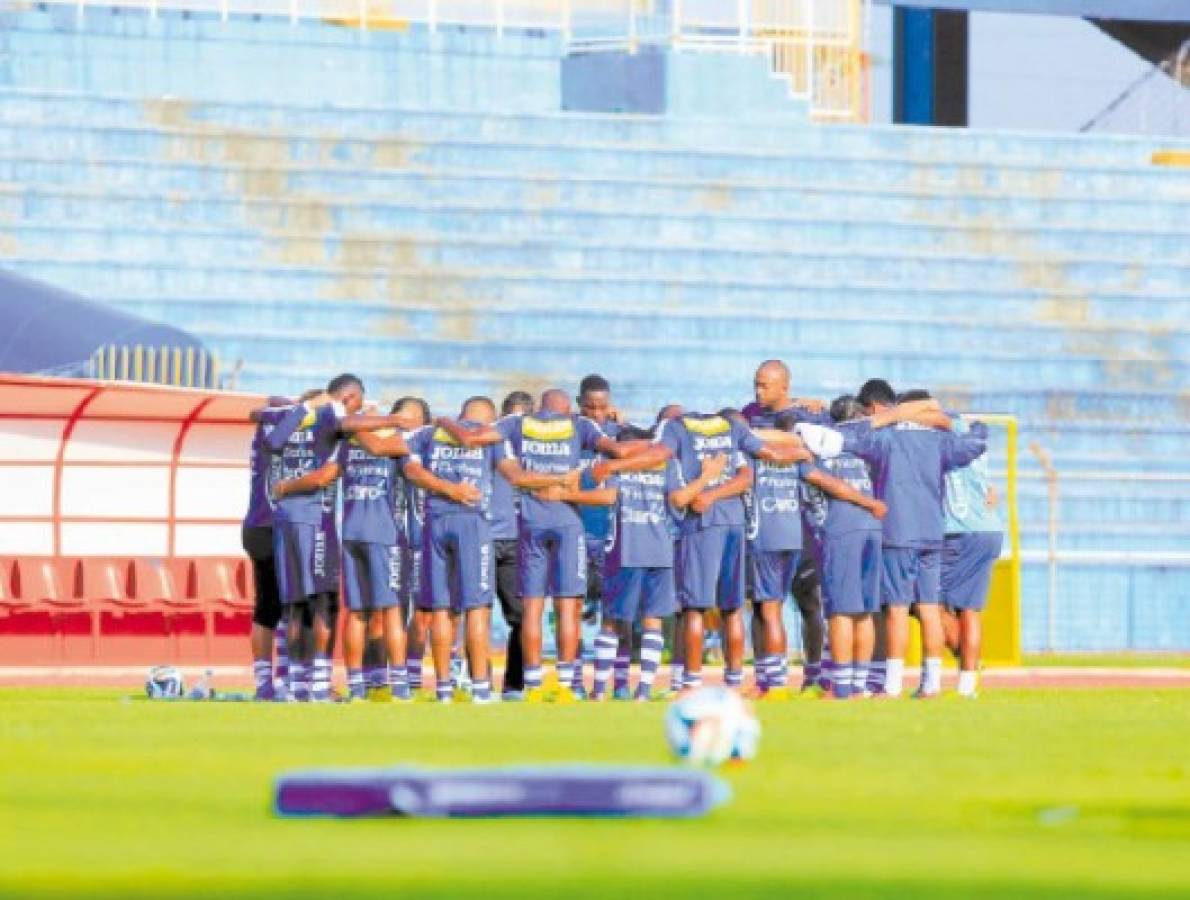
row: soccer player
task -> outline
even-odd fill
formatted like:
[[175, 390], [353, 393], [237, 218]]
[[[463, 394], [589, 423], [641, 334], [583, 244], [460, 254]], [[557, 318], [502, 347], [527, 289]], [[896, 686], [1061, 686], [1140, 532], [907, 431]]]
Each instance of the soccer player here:
[[[320, 582], [330, 569], [328, 547], [338, 542], [332, 514], [328, 524], [326, 511], [327, 495], [338, 474], [334, 467], [329, 467], [342, 435], [368, 429], [393, 427], [399, 421], [392, 417], [357, 416], [365, 398], [362, 380], [352, 374], [339, 375], [326, 387], [332, 401], [307, 417], [279, 450], [270, 444], [270, 450], [280, 455], [279, 482], [271, 488], [276, 502], [274, 536], [279, 592], [289, 614], [290, 692], [292, 700], [330, 701], [332, 631], [337, 617], [338, 593], [330, 594]], [[303, 646], [303, 624], [310, 622], [311, 646]], [[307, 689], [307, 666], [313, 664], [312, 685]]]
[[[423, 539], [425, 496], [424, 489], [406, 479], [399, 467], [398, 472], [398, 524], [402, 570], [407, 576], [402, 583], [400, 597], [402, 613], [407, 625], [407, 669], [411, 690], [418, 691], [423, 687], [423, 664], [431, 621], [430, 613], [419, 609], [417, 603], [422, 591], [423, 557]], [[411, 432], [432, 424], [432, 414], [428, 403], [423, 398], [407, 396], [396, 400], [392, 407], [394, 413], [408, 419], [409, 423], [403, 436], [407, 439]]]
[[[587, 558], [582, 522], [573, 504], [544, 498], [522, 493], [518, 539], [520, 591], [523, 603], [522, 642], [525, 671], [526, 701], [539, 702], [544, 699], [542, 671], [542, 622], [545, 598], [552, 595], [558, 620], [557, 699], [564, 701], [576, 699], [572, 688], [579, 633], [581, 598], [585, 596]], [[643, 450], [645, 445], [618, 444], [606, 436], [595, 422], [572, 413], [566, 392], [555, 388], [542, 393], [538, 413], [503, 418], [492, 427], [469, 429], [447, 418], [438, 423], [465, 446], [508, 440], [511, 458], [540, 484], [522, 481], [522, 489], [578, 485], [582, 452], [589, 449], [615, 458]]]
[[[269, 450], [269, 443], [280, 449], [315, 407], [312, 402], [294, 404], [288, 398], [272, 397], [266, 408], [253, 411], [250, 417], [256, 425], [250, 451], [250, 486], [248, 507], [242, 523], [242, 545], [252, 564], [255, 599], [250, 640], [256, 700], [272, 700], [277, 698], [273, 666], [274, 644], [277, 643], [278, 671], [283, 681], [282, 690], [287, 689], [288, 659], [286, 635], [279, 631], [283, 610], [277, 585], [273, 539], [273, 509], [269, 493], [269, 483], [275, 479], [279, 458]], [[331, 399], [318, 389], [312, 394], [327, 404]]]
[[[518, 499], [516, 491], [504, 476], [497, 471], [493, 483], [491, 503], [491, 532], [496, 575], [495, 580], [496, 592], [508, 630], [502, 696], [505, 701], [522, 700], [524, 688], [523, 662], [521, 642], [521, 625], [523, 613], [518, 583], [517, 546]], [[533, 400], [526, 391], [513, 391], [504, 398], [501, 408], [501, 416], [533, 414]]]
[[[754, 373], [754, 402], [745, 406], [743, 412], [751, 428], [791, 431], [799, 424], [808, 422], [819, 425], [831, 425], [831, 420], [820, 401], [808, 399], [794, 399], [791, 394], [791, 371], [782, 360], [765, 360]], [[815, 553], [802, 553], [799, 557], [790, 585], [800, 616], [802, 631], [804, 687], [812, 685], [817, 679], [824, 647], [823, 611], [818, 568]], [[770, 640], [764, 634], [773, 627], [764, 619], [763, 614], [752, 618], [752, 632], [754, 655]], [[784, 647], [784, 624], [782, 619], [778, 624], [782, 635], [781, 646]], [[757, 671], [759, 684], [765, 669], [759, 667]], [[776, 611], [779, 617], [782, 608], [778, 605]], [[805, 535], [801, 543], [806, 543]]]
[[[888, 511], [881, 501], [875, 500], [868, 464], [858, 456], [844, 452], [818, 463], [822, 468], [867, 499], [867, 504], [850, 503], [836, 498], [826, 498], [821, 520], [817, 524], [821, 559], [823, 591], [833, 658], [831, 685], [833, 696], [838, 699], [869, 695], [866, 687], [875, 638], [874, 614], [879, 610], [882, 549], [882, 519]], [[831, 418], [843, 429], [864, 416], [864, 409], [854, 397], [842, 396], [831, 404]]]
[[743, 627], [740, 613], [744, 591], [744, 510], [741, 495], [751, 487], [753, 474], [746, 458], [777, 462], [807, 461], [811, 455], [801, 446], [768, 447], [740, 421], [717, 414], [686, 413], [680, 417], [662, 423], [653, 449], [630, 459], [615, 459], [597, 464], [594, 474], [596, 478], [644, 467], [673, 456], [684, 484], [692, 483], [700, 476], [703, 459], [723, 453], [729, 459], [726, 471], [690, 499], [680, 523], [676, 574], [679, 602], [683, 610], [683, 638], [685, 645], [684, 688], [701, 686], [703, 640], [707, 613], [715, 607], [722, 613], [725, 634], [726, 684], [737, 687], [742, 683]]
[[763, 628], [763, 656], [757, 666], [758, 686], [763, 696], [782, 698], [787, 696], [788, 674], [786, 639], [782, 616], [782, 606], [803, 552], [803, 524], [800, 506], [804, 484], [814, 487], [829, 497], [879, 518], [884, 514], [883, 505], [851, 484], [805, 462], [777, 463], [761, 460], [756, 463], [754, 494], [756, 533], [749, 545], [749, 559], [753, 570], [754, 604], [759, 607]]
[[[945, 534], [942, 558], [941, 588], [943, 624], [947, 644], [959, 660], [958, 694], [971, 699], [976, 696], [979, 663], [982, 646], [982, 613], [986, 603], [992, 570], [1001, 553], [1003, 542], [1003, 523], [998, 506], [998, 496], [989, 479], [986, 457], [980, 457], [966, 466], [953, 469], [946, 475], [945, 506]], [[956, 432], [963, 433], [969, 426], [960, 418], [955, 424]]]
[[[727, 464], [726, 454], [706, 458], [698, 478], [683, 486], [675, 460], [666, 460], [652, 468], [613, 475], [599, 488], [557, 492], [561, 499], [582, 505], [598, 505], [612, 508], [609, 546], [605, 562], [605, 613], [596, 642], [596, 663], [592, 700], [602, 701], [606, 696], [624, 627], [641, 617], [643, 627], [639, 686], [635, 696], [637, 700], [649, 700], [664, 645], [662, 622], [677, 610], [673, 576], [673, 509], [685, 507], [702, 489], [721, 476]], [[620, 430], [620, 440], [648, 440], [650, 433], [629, 426]]]
[[[598, 610], [607, 615], [606, 603], [600, 611], [600, 602], [605, 596], [603, 578], [605, 553], [610, 523], [609, 508], [601, 505], [577, 504], [583, 522], [588, 558], [587, 599], [589, 615], [593, 617]], [[619, 412], [613, 404], [610, 385], [606, 379], [596, 373], [582, 378], [577, 399], [580, 414], [597, 423], [610, 438], [617, 438], [622, 425]], [[628, 699], [629, 693], [628, 681], [632, 646], [633, 622], [623, 623], [615, 660], [613, 694], [618, 699]], [[589, 470], [595, 459], [595, 453], [585, 450], [580, 461], [584, 469], [580, 484], [581, 489], [592, 490], [597, 486]], [[580, 645], [576, 666], [574, 688], [581, 694], [583, 682], [582, 654]], [[637, 431], [638, 436], [646, 433]]]
[[[491, 498], [497, 469], [512, 485], [525, 485], [524, 473], [516, 463], [506, 458], [504, 442], [467, 448], [444, 428], [426, 427], [409, 437], [410, 455], [404, 469], [406, 478], [423, 484], [426, 472], [456, 491], [468, 491], [466, 496], [435, 488], [426, 505], [427, 525], [423, 548], [423, 588], [418, 608], [432, 612], [432, 649], [437, 677], [437, 699], [448, 703], [452, 694], [449, 664], [454, 633], [450, 613], [462, 613], [474, 703], [491, 702], [491, 680], [489, 658], [490, 611], [494, 596], [494, 565], [490, 530]], [[496, 417], [494, 404], [487, 397], [473, 397], [464, 404], [459, 423], [464, 428], [490, 426]]]
[[[941, 656], [943, 636], [939, 605], [941, 598], [940, 572], [944, 530], [943, 495], [945, 474], [978, 458], [986, 449], [986, 428], [977, 422], [964, 436], [905, 420], [887, 428], [863, 427], [848, 437], [843, 448], [865, 459], [872, 467], [875, 496], [888, 505], [888, 514], [883, 521], [881, 594], [885, 617], [887, 653], [884, 693], [898, 698], [903, 690], [904, 655], [908, 640], [908, 613], [914, 605], [921, 623], [924, 664], [922, 678], [916, 697], [933, 697], [941, 691]], [[862, 397], [874, 412], [890, 412], [896, 401], [890, 387], [868, 384]]]

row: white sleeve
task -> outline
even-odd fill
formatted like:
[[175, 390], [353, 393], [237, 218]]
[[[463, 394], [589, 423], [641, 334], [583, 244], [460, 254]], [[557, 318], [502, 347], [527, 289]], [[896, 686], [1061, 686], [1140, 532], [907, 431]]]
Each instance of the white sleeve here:
[[837, 430], [810, 423], [800, 423], [795, 426], [794, 431], [803, 441], [812, 454], [820, 458], [832, 458], [838, 456], [843, 450], [843, 435]]

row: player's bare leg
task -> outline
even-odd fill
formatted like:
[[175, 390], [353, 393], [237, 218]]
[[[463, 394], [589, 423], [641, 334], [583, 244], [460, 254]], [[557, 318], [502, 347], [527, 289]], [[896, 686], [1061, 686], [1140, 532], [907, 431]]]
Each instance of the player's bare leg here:
[[491, 701], [491, 684], [489, 644], [490, 620], [490, 607], [485, 606], [469, 610], [465, 618], [465, 645], [472, 683], [473, 698], [476, 703], [487, 703]]
[[785, 668], [787, 664], [787, 637], [782, 614], [783, 603], [779, 601], [767, 601], [754, 604], [754, 609], [759, 611], [761, 639], [760, 647], [764, 658], [760, 665], [764, 671], [764, 689], [785, 688]]
[[545, 602], [544, 598], [524, 598], [521, 628], [521, 638], [524, 673], [524, 687], [527, 701], [541, 700], [542, 674], [542, 623]]
[[979, 664], [982, 651], [982, 612], [964, 609], [959, 612], [959, 622], [961, 635], [960, 650], [960, 667], [958, 691], [961, 695], [971, 697], [976, 695]]
[[941, 606], [940, 613], [945, 646], [957, 659], [960, 655], [961, 639], [961, 627], [960, 620], [956, 613], [946, 606]]
[[364, 680], [363, 665], [368, 623], [370, 616], [367, 612], [360, 610], [348, 610], [344, 633], [344, 660], [348, 675], [348, 696], [350, 700], [364, 699], [366, 687]]
[[[427, 640], [430, 631], [432, 615], [429, 611], [415, 609], [409, 621], [409, 626], [407, 634], [407, 666], [410, 661], [416, 661], [420, 679], [421, 663], [425, 656]], [[411, 687], [417, 686], [411, 683]]]
[[307, 702], [309, 697], [308, 669], [312, 661], [312, 648], [306, 621], [309, 615], [307, 603], [303, 601], [289, 605], [288, 629], [289, 669], [288, 695], [292, 701]]
[[887, 664], [887, 672], [885, 684], [885, 693], [891, 697], [898, 697], [902, 694], [903, 682], [904, 659], [908, 643], [909, 611], [906, 606], [888, 605], [885, 609], [885, 625]]
[[721, 612], [725, 672], [724, 677], [726, 686], [736, 689], [742, 687], [745, 643], [743, 608]]
[[382, 622], [384, 645], [389, 662], [388, 677], [388, 684], [393, 699], [408, 700], [410, 695], [407, 666], [407, 637], [403, 612], [398, 605], [382, 611], [380, 618]]
[[556, 667], [559, 686], [564, 695], [571, 692], [581, 626], [582, 602], [581, 598], [554, 598], [554, 605], [557, 621], [557, 642], [558, 646]]
[[704, 611], [696, 609], [689, 609], [684, 612], [682, 633], [684, 646], [684, 679], [680, 689], [693, 688], [701, 686], [702, 680], [702, 661], [705, 625]]
[[437, 699], [441, 702], [449, 702], [453, 695], [453, 685], [450, 675], [450, 663], [454, 637], [451, 611], [447, 608], [432, 611], [430, 633], [432, 657], [435, 671]]
[[829, 640], [832, 651], [832, 660], [835, 667], [835, 675], [832, 680], [832, 695], [837, 699], [846, 699], [852, 695], [852, 670], [855, 654], [855, 641], [856, 631], [854, 617], [847, 615], [830, 616], [828, 623]]
[[919, 602], [917, 606], [917, 615], [921, 624], [923, 659], [922, 676], [917, 695], [923, 697], [934, 696], [941, 692], [941, 656], [944, 644], [944, 635], [939, 603]]
[[385, 642], [384, 610], [375, 610], [368, 616], [363, 656], [363, 667], [367, 691], [372, 695], [386, 687], [388, 682], [386, 668], [388, 661]]
[[313, 673], [311, 684], [311, 700], [317, 702], [329, 702], [331, 689], [333, 641], [338, 617], [338, 596], [332, 593], [320, 593], [311, 600], [312, 613]]

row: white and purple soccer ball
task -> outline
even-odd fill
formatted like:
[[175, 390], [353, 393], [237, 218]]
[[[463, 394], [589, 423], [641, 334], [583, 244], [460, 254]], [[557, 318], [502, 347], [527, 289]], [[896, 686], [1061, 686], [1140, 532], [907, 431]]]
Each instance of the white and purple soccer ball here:
[[706, 687], [682, 696], [669, 706], [665, 720], [666, 738], [674, 755], [691, 765], [714, 767], [731, 760], [750, 760], [757, 754], [760, 736], [760, 724], [745, 701], [735, 692], [723, 687]]

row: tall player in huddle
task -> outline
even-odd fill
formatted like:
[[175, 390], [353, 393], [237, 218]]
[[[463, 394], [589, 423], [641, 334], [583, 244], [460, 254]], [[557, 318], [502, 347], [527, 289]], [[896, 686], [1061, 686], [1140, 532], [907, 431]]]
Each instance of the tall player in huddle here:
[[[582, 597], [586, 595], [587, 557], [582, 522], [573, 504], [527, 492], [521, 498], [518, 542], [520, 591], [524, 608], [522, 635], [526, 700], [542, 700], [542, 621], [546, 596], [553, 597], [558, 621], [558, 644], [557, 675], [560, 699], [572, 699], [578, 645]], [[537, 414], [501, 418], [494, 427], [468, 428], [445, 418], [438, 423], [467, 447], [507, 440], [509, 454], [536, 483], [523, 483], [522, 488], [576, 487], [581, 473], [581, 457], [584, 449], [618, 458], [643, 449], [643, 445], [618, 444], [606, 436], [595, 422], [571, 412], [568, 395], [558, 388], [543, 392]]]
[[[945, 534], [942, 563], [941, 592], [943, 603], [943, 622], [947, 645], [959, 659], [958, 694], [971, 699], [976, 696], [978, 669], [982, 646], [982, 612], [986, 604], [992, 570], [1002, 551], [1004, 524], [998, 506], [998, 496], [990, 480], [985, 456], [967, 465], [951, 470], [946, 477]], [[959, 419], [954, 428], [961, 433], [969, 427]]]
[[274, 550], [274, 514], [268, 488], [278, 475], [279, 461], [277, 454], [306, 417], [318, 406], [331, 401], [322, 391], [314, 391], [297, 404], [283, 397], [271, 397], [266, 408], [253, 411], [250, 418], [256, 425], [250, 451], [250, 487], [248, 507], [242, 523], [242, 545], [252, 564], [255, 598], [250, 639], [256, 700], [275, 700], [273, 657], [275, 644], [278, 658], [277, 673], [283, 684], [288, 680], [287, 636], [281, 628], [283, 609], [277, 583]]
[[[605, 555], [611, 521], [609, 506], [580, 504], [578, 508], [584, 525], [588, 557], [588, 589], [587, 598], [589, 603], [602, 603], [601, 618], [609, 617], [608, 598], [603, 578]], [[582, 378], [577, 398], [580, 414], [597, 423], [610, 438], [617, 439], [623, 424], [612, 400], [610, 383], [597, 373]], [[633, 622], [628, 620], [622, 624], [614, 664], [613, 694], [618, 699], [628, 699], [628, 682], [631, 658]], [[583, 451], [582, 464], [584, 469], [580, 484], [583, 489], [590, 490], [598, 487], [591, 472], [596, 456], [591, 451]], [[642, 432], [634, 432], [637, 440], [650, 437]], [[581, 666], [577, 670], [581, 680]]]
[[[820, 402], [808, 399], [794, 399], [791, 393], [792, 379], [789, 367], [782, 360], [765, 360], [756, 370], [753, 381], [754, 401], [743, 408], [743, 413], [752, 429], [791, 431], [803, 422], [829, 426], [830, 419]], [[815, 553], [801, 553], [788, 587], [792, 592], [800, 614], [804, 677], [803, 686], [809, 686], [816, 681], [824, 647], [823, 615], [819, 573]], [[752, 636], [755, 653], [766, 644], [765, 630], [773, 627], [771, 617], [776, 612], [782, 636], [785, 630], [780, 605], [761, 604], [761, 615], [753, 615]], [[809, 535], [803, 533], [802, 545]]]
[[[491, 504], [491, 531], [496, 572], [496, 592], [508, 629], [502, 698], [511, 701], [522, 699], [524, 690], [521, 627], [523, 612], [518, 583], [517, 537], [519, 503], [516, 490], [503, 475], [497, 472], [493, 485]], [[501, 408], [501, 416], [532, 414], [533, 410], [533, 399], [526, 391], [513, 391], [504, 398]]]
[[[604, 576], [605, 595], [603, 620], [596, 641], [596, 660], [592, 700], [604, 700], [623, 632], [640, 616], [643, 625], [640, 677], [636, 700], [649, 700], [664, 645], [662, 621], [677, 611], [673, 569], [673, 510], [685, 508], [696, 494], [722, 475], [728, 458], [721, 454], [704, 460], [699, 478], [687, 485], [682, 483], [675, 460], [669, 459], [644, 469], [613, 474], [600, 487], [561, 492], [561, 499], [582, 505], [612, 507]], [[619, 431], [619, 440], [648, 440], [650, 433], [627, 426]]]
[[759, 608], [763, 626], [763, 658], [757, 650], [757, 689], [771, 697], [787, 697], [788, 667], [785, 630], [781, 613], [783, 603], [803, 554], [803, 519], [800, 506], [805, 484], [836, 500], [841, 507], [854, 507], [856, 515], [865, 513], [880, 519], [885, 513], [884, 505], [851, 483], [809, 463], [778, 463], [760, 460], [756, 464], [754, 494], [756, 533], [749, 538], [748, 555], [754, 589], [753, 602]]
[[[884, 691], [890, 696], [899, 696], [903, 690], [904, 656], [908, 640], [908, 614], [913, 606], [921, 623], [924, 664], [917, 696], [932, 697], [941, 691], [941, 656], [944, 640], [941, 617], [941, 555], [944, 539], [943, 491], [945, 474], [978, 458], [986, 450], [986, 427], [976, 422], [964, 436], [912, 422], [900, 422], [889, 428], [861, 428], [845, 442], [845, 448], [866, 460], [873, 468], [875, 496], [887, 504], [889, 511], [883, 522], [882, 553], [882, 602], [885, 612], [887, 655]], [[872, 412], [890, 411], [897, 401], [890, 387], [868, 384], [860, 396]], [[902, 395], [904, 400], [928, 400], [928, 393]]]
[[[362, 380], [347, 373], [332, 380], [326, 390], [332, 401], [307, 417], [278, 451], [280, 458], [273, 495], [276, 499], [274, 537], [279, 592], [289, 614], [290, 692], [294, 699], [330, 700], [332, 636], [338, 620], [338, 535], [334, 520], [334, 499], [323, 469], [333, 458], [342, 435], [360, 431], [393, 427], [399, 422], [394, 417], [356, 416], [363, 404], [364, 392]], [[312, 646], [303, 646], [304, 624], [309, 623]], [[312, 683], [307, 683], [307, 667], [313, 664]]]
[[[432, 610], [433, 649], [439, 701], [450, 700], [449, 658], [453, 634], [450, 618], [452, 612], [462, 615], [475, 702], [490, 703], [489, 631], [495, 576], [490, 520], [494, 479], [498, 474], [520, 489], [544, 488], [561, 483], [555, 475], [531, 475], [506, 454], [505, 441], [468, 447], [446, 427], [427, 427], [409, 437], [411, 454], [405, 465], [406, 478], [421, 482], [427, 474], [460, 490], [465, 489], [472, 495], [462, 499], [438, 490], [428, 498], [421, 608]], [[464, 404], [458, 426], [465, 430], [490, 427], [495, 418], [494, 404], [487, 397], [473, 397]]]

